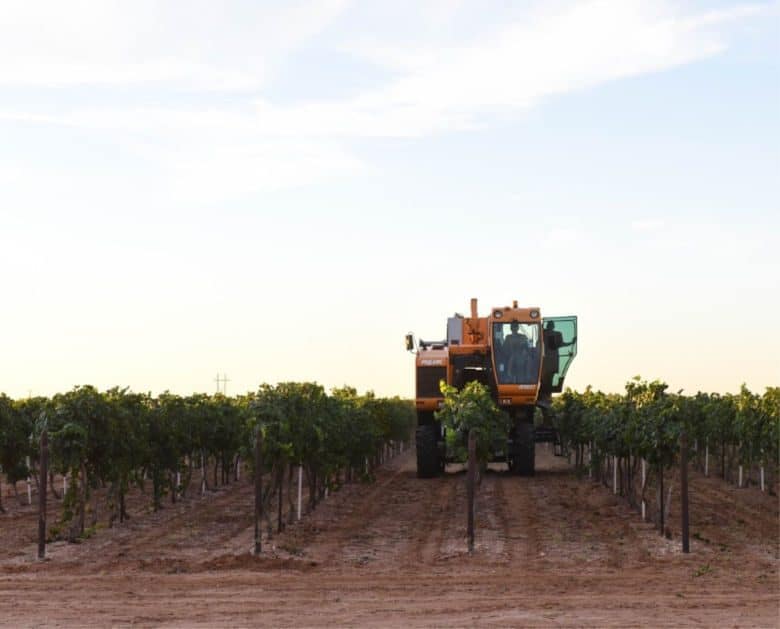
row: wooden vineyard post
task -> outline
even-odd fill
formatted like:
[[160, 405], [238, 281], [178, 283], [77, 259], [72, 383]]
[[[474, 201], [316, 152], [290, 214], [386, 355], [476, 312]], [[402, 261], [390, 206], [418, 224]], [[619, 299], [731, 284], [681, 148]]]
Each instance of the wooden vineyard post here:
[[641, 503], [641, 509], [642, 519], [644, 523], [646, 520], [646, 502], [644, 498], [644, 489], [646, 485], [647, 479], [647, 467], [646, 460], [642, 457], [641, 465], [642, 483], [643, 495]]
[[680, 464], [681, 501], [682, 553], [689, 553], [689, 511], [688, 488], [688, 467], [687, 436], [684, 430], [680, 438], [680, 447], [681, 451]]
[[588, 478], [591, 479], [593, 478], [593, 471], [592, 442], [589, 442], [588, 447]]
[[206, 465], [204, 456], [202, 451], [201, 454], [201, 495], [204, 495], [206, 490]]
[[38, 544], [38, 559], [41, 560], [45, 559], [46, 540], [46, 522], [47, 500], [48, 460], [48, 439], [47, 430], [45, 429], [41, 433], [40, 448], [40, 461], [39, 502]]
[[298, 480], [297, 503], [297, 520], [300, 521], [302, 513], [302, 493], [303, 471], [303, 467], [300, 463], [298, 466]]
[[709, 450], [708, 441], [705, 441], [705, 458], [704, 473], [705, 477], [709, 477]]
[[88, 486], [87, 477], [87, 470], [85, 461], [82, 459], [80, 466], [79, 493], [79, 523], [78, 527], [79, 535], [83, 535], [85, 530], [86, 505], [87, 501], [87, 490]]
[[475, 482], [477, 462], [476, 455], [476, 435], [474, 429], [471, 429], [468, 437], [468, 460], [467, 483], [467, 506], [468, 510], [467, 523], [468, 547], [469, 553], [473, 553], [474, 547], [474, 504]]
[[254, 523], [254, 554], [258, 556], [261, 552], [261, 543], [260, 520], [262, 513], [262, 433], [260, 426], [258, 424], [257, 429], [255, 447], [255, 470]]
[[278, 514], [277, 531], [281, 532], [283, 528], [283, 518], [282, 514], [283, 510], [283, 485], [284, 469], [284, 465], [282, 465], [279, 476], [278, 481]]
[[660, 532], [663, 537], [664, 533], [664, 502], [663, 469], [663, 463], [658, 463], [658, 481], [659, 485], [658, 489], [659, 501], [659, 518]]
[[27, 504], [30, 505], [32, 504], [32, 484], [30, 481], [30, 458], [29, 455], [25, 461], [27, 464]]
[[617, 485], [617, 475], [618, 469], [617, 460], [617, 456], [613, 456], [613, 493], [615, 496], [618, 492]]

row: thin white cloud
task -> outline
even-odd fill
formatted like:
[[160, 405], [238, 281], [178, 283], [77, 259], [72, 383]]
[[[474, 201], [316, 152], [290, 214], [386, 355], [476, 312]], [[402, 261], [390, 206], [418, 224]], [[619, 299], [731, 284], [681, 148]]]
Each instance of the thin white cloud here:
[[639, 219], [631, 222], [631, 230], [638, 232], [656, 232], [662, 230], [666, 225], [666, 221], [659, 219]]
[[16, 165], [8, 164], [0, 162], [0, 187], [10, 186], [21, 180], [24, 175], [24, 170]]
[[452, 128], [452, 118], [459, 116], [463, 125], [478, 124], [478, 117], [502, 111], [518, 111], [535, 105], [545, 98], [619, 79], [667, 69], [709, 57], [722, 51], [728, 46], [724, 34], [715, 27], [737, 19], [758, 15], [764, 7], [749, 6], [685, 16], [667, 2], [650, 3], [637, 0], [594, 0], [589, 2], [569, 3], [563, 10], [541, 11], [496, 29], [491, 37], [461, 46], [438, 48], [429, 47], [385, 46], [375, 50], [359, 48], [368, 57], [393, 69], [403, 71], [402, 77], [381, 89], [357, 99], [352, 105], [360, 112], [382, 104], [391, 121], [402, 111], [410, 126], [415, 117], [432, 131]]
[[552, 228], [543, 237], [542, 244], [543, 248], [550, 249], [555, 249], [561, 247], [567, 247], [575, 244], [579, 241], [585, 240], [585, 235], [583, 231], [579, 229], [565, 228]]
[[204, 203], [240, 198], [257, 191], [290, 188], [317, 183], [340, 177], [353, 176], [365, 171], [365, 166], [353, 156], [339, 147], [327, 144], [288, 141], [278, 142], [265, 141], [254, 145], [242, 144], [235, 145], [211, 144], [207, 146], [184, 147], [163, 151], [162, 156], [166, 169], [169, 191], [177, 200]]
[[497, 28], [491, 36], [462, 46], [413, 48], [407, 44], [395, 48], [380, 41], [376, 48], [356, 47], [354, 52], [399, 73], [400, 77], [348, 100], [332, 102], [311, 102], [293, 106], [273, 105], [263, 98], [257, 101], [258, 124], [265, 134], [302, 137], [416, 137], [438, 132], [468, 129], [489, 123], [491, 116], [525, 110], [552, 96], [599, 85], [611, 81], [676, 67], [718, 54], [727, 47], [727, 38], [716, 26], [760, 14], [762, 6], [745, 6], [690, 16], [680, 15], [669, 2], [650, 3], [633, 0], [601, 0], [571, 4], [563, 11], [533, 14], [526, 19]]
[[[268, 187], [287, 186], [364, 172], [365, 167], [349, 148], [354, 138], [419, 137], [491, 124], [493, 116], [513, 116], [554, 96], [705, 59], [724, 51], [729, 44], [728, 27], [733, 21], [760, 15], [767, 5], [746, 5], [685, 15], [677, 3], [615, 0], [544, 3], [518, 17], [481, 27], [468, 41], [408, 41], [407, 33], [377, 32], [370, 46], [364, 40], [347, 48], [353, 55], [385, 69], [386, 81], [346, 99], [324, 100], [313, 97], [291, 105], [275, 96], [268, 77], [282, 69], [292, 50], [310, 43], [312, 38], [347, 13], [344, 0], [313, 0], [277, 9], [243, 9], [204, 1], [161, 3], [144, 0], [130, 4], [78, 0], [67, 5], [53, 0], [36, 4], [13, 0], [0, 29], [0, 84], [60, 86], [86, 83], [131, 85], [144, 90], [142, 102], [155, 102], [152, 84], [200, 90], [176, 106], [95, 106], [87, 98], [55, 109], [42, 102], [27, 108], [0, 108], [0, 120], [39, 124], [56, 124], [99, 130], [127, 145], [170, 175], [168, 184], [179, 194], [218, 198], [221, 185], [233, 196]], [[434, 2], [426, 18], [450, 19], [460, 6]], [[230, 92], [237, 89], [250, 91], [245, 97], [212, 101], [202, 98], [202, 91]]]
[[44, 87], [63, 87], [85, 85], [120, 85], [152, 83], [181, 85], [189, 88], [210, 91], [259, 89], [265, 76], [265, 69], [260, 67], [244, 72], [232, 69], [169, 58], [159, 58], [139, 63], [84, 62], [41, 59], [27, 59], [5, 69], [0, 77], [0, 82], [17, 86]]
[[253, 3], [217, 3], [206, 0], [136, 0], [129, 2], [102, 0], [4, 0], [0, 15], [0, 85], [56, 87], [78, 85], [112, 85], [160, 83], [201, 90], [244, 90], [261, 88], [284, 56], [324, 28], [342, 12], [347, 4], [346, 0], [309, 0], [280, 4], [276, 9]]

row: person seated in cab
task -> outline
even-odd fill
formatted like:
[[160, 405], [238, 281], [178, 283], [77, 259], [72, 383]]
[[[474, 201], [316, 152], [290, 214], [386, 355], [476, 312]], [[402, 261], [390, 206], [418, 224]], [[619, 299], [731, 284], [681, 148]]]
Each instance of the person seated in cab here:
[[511, 333], [503, 340], [503, 352], [507, 365], [507, 369], [509, 373], [510, 382], [517, 383], [523, 382], [526, 378], [528, 369], [528, 364], [530, 357], [530, 347], [528, 339], [525, 335], [519, 332], [519, 326], [518, 322], [511, 322], [510, 327]]
[[503, 347], [507, 353], [511, 354], [528, 348], [528, 338], [523, 334], [518, 332], [519, 328], [519, 322], [511, 322], [510, 327], [511, 333], [503, 340]]

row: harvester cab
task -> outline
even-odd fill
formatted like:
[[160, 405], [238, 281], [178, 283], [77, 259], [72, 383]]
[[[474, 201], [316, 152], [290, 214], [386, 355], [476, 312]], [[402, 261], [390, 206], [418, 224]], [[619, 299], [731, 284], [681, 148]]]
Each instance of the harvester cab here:
[[[449, 458], [443, 428], [434, 413], [444, 404], [439, 382], [444, 382], [460, 390], [467, 382], [478, 381], [490, 389], [498, 406], [512, 417], [512, 427], [506, 441], [506, 448], [494, 448], [493, 461], [506, 462], [513, 474], [532, 475], [534, 471], [536, 440], [549, 437], [550, 431], [540, 430], [537, 437], [534, 425], [535, 408], [540, 407], [545, 413], [551, 406], [552, 394], [561, 392], [568, 369], [577, 352], [577, 317], [573, 316], [543, 318], [538, 307], [519, 307], [516, 301], [510, 306], [493, 308], [488, 316], [479, 318], [476, 299], [472, 299], [470, 317], [457, 314], [447, 320], [447, 339], [440, 341], [418, 341], [416, 351], [417, 467], [418, 477], [433, 477], [443, 470]], [[415, 343], [411, 334], [406, 337], [407, 350], [414, 351]]]

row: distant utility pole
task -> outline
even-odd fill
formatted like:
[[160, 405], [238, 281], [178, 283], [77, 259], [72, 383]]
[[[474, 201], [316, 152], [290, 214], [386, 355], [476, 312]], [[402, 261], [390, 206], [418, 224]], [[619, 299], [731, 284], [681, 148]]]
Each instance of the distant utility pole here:
[[[216, 385], [216, 393], [222, 393], [226, 396], [226, 385], [230, 380], [228, 379], [226, 374], [222, 374], [222, 376], [218, 373], [215, 379]], [[220, 383], [222, 385], [222, 389], [220, 392]]]

